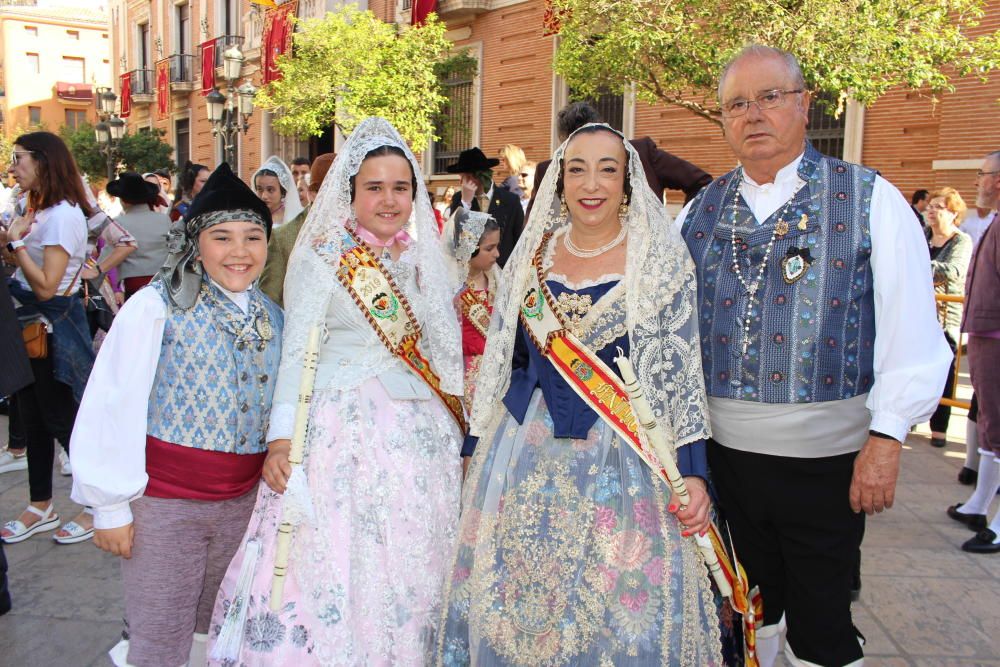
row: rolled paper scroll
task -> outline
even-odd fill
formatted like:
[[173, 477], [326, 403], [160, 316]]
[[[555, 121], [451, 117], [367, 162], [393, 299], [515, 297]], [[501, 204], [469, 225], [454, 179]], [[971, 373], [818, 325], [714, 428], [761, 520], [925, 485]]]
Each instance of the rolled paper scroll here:
[[[662, 472], [653, 467], [659, 476], [666, 475], [663, 479], [673, 491], [682, 505], [687, 505], [690, 501], [690, 496], [673, 456], [673, 449], [668, 442], [646, 399], [630, 362], [619, 347], [619, 356], [614, 360], [620, 372], [630, 399], [631, 404], [637, 420], [641, 426], [659, 462]], [[732, 589], [722, 570], [718, 557], [708, 535], [694, 534], [694, 539], [714, 581], [723, 597], [731, 597]]]
[[[289, 456], [289, 462], [292, 468], [292, 475], [301, 466], [304, 454], [311, 398], [313, 393], [317, 368], [321, 335], [321, 328], [318, 324], [310, 330], [304, 356], [292, 441]], [[278, 529], [276, 544], [273, 576], [269, 606], [272, 611], [278, 612], [282, 604], [284, 583], [287, 572], [288, 560], [291, 541], [296, 524], [288, 520], [283, 507], [283, 517]]]

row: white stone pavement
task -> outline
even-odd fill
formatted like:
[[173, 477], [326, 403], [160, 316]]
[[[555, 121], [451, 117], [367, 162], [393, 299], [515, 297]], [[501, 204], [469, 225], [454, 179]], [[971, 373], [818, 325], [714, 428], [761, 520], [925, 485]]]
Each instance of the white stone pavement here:
[[[931, 449], [925, 424], [907, 439], [895, 508], [869, 520], [863, 550], [861, 599], [854, 607], [856, 624], [868, 638], [866, 667], [947, 667], [1000, 666], [1000, 555], [967, 555], [957, 547], [973, 533], [945, 516], [946, 506], [965, 500], [970, 489], [955, 482], [964, 458], [965, 411], [955, 410], [946, 450]], [[9, 562], [14, 611], [0, 618], [0, 666], [75, 667], [111, 665], [105, 652], [116, 643], [121, 629], [122, 603], [118, 560], [99, 551], [90, 542], [67, 546], [55, 545], [48, 533], [5, 548]], [[0, 474], [0, 521], [14, 518], [28, 500], [27, 472]], [[70, 480], [55, 474], [55, 504], [60, 516], [67, 521], [80, 509], [68, 499]], [[0, 416], [0, 441], [6, 441], [7, 419]]]

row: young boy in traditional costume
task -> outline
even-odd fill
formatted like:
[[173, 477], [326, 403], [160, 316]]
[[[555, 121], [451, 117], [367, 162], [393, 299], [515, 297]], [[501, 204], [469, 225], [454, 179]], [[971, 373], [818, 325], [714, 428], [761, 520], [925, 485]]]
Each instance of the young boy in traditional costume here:
[[266, 451], [265, 437], [281, 348], [282, 312], [254, 283], [264, 267], [271, 217], [266, 205], [223, 163], [211, 176], [184, 218], [171, 230], [168, 257], [157, 278], [128, 301], [119, 313], [101, 350], [82, 401], [72, 438], [73, 500], [95, 508], [95, 546], [121, 557], [130, 638], [126, 664], [119, 645], [117, 664], [157, 667], [178, 667], [204, 653], [204, 640], [219, 584], [249, 521]]

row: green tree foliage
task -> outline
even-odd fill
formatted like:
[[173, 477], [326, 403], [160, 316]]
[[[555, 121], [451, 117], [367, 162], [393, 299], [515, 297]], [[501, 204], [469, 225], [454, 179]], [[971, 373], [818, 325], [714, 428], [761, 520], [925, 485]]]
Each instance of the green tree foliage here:
[[276, 112], [274, 127], [278, 132], [288, 135], [319, 135], [327, 125], [335, 124], [348, 133], [366, 116], [381, 116], [390, 121], [412, 146], [423, 147], [434, 134], [434, 117], [444, 101], [434, 64], [447, 60], [450, 43], [444, 38], [445, 26], [433, 17], [423, 26], [405, 28], [399, 33], [396, 26], [381, 21], [371, 12], [350, 5], [335, 13], [330, 11], [324, 18], [296, 21], [299, 30], [294, 34], [294, 55], [277, 58], [284, 78], [266, 86], [256, 96], [256, 104]]
[[[126, 134], [118, 144], [115, 155], [117, 160], [116, 172], [126, 170], [142, 173], [161, 168], [173, 170], [175, 165], [171, 157], [173, 148], [163, 140], [165, 130], [154, 128], [152, 130]], [[80, 125], [74, 130], [66, 126], [60, 127], [60, 134], [74, 157], [80, 170], [92, 178], [102, 179], [106, 174], [107, 160], [97, 143], [93, 126], [86, 123]]]
[[152, 130], [126, 134], [121, 141], [118, 149], [119, 163], [124, 169], [141, 173], [149, 172], [157, 169], [166, 168], [172, 171], [176, 168], [171, 156], [174, 148], [163, 140], [166, 133], [164, 129], [154, 128]]
[[106, 157], [99, 150], [95, 136], [94, 127], [88, 123], [82, 123], [75, 130], [65, 125], [60, 128], [60, 134], [74, 158], [80, 171], [92, 178], [100, 179], [105, 177], [107, 169]]
[[590, 97], [606, 91], [622, 91], [627, 83], [634, 82], [638, 97], [646, 102], [678, 105], [719, 124], [715, 85], [722, 67], [743, 45], [759, 43], [787, 50], [798, 56], [808, 87], [838, 100], [836, 112], [840, 113], [849, 95], [866, 106], [897, 85], [934, 94], [952, 90], [951, 75], [976, 75], [983, 79], [1000, 64], [1000, 35], [977, 28], [985, 10], [982, 0], [747, 0], [743, 2], [711, 0], [552, 0], [554, 10], [562, 16], [561, 43], [554, 66], [574, 90]]

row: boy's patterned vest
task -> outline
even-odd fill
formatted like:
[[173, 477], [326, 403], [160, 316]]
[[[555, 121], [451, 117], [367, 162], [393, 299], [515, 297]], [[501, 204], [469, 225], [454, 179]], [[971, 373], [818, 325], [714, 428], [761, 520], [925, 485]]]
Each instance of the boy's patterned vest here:
[[167, 305], [167, 314], [158, 364], [149, 402], [147, 428], [149, 435], [170, 443], [212, 451], [242, 454], [258, 454], [266, 449], [265, 438], [281, 349], [283, 318], [282, 310], [255, 287], [249, 291], [249, 310], [247, 314], [206, 279], [196, 304], [186, 311], [171, 306], [159, 280], [152, 283]]

